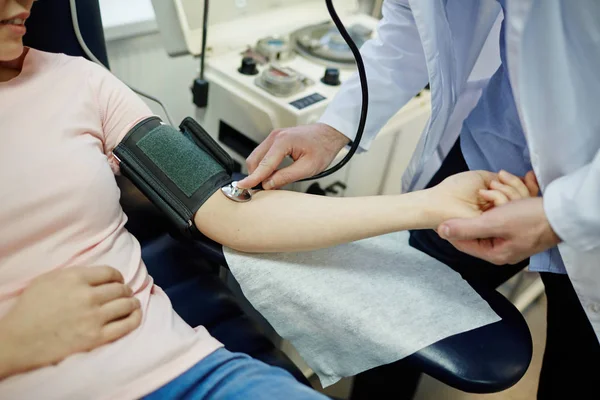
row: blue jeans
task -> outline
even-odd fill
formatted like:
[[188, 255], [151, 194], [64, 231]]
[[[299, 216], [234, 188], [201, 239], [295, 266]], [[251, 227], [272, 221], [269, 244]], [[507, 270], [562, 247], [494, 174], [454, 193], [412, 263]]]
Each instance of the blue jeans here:
[[282, 399], [289, 400], [327, 400], [325, 396], [298, 382], [293, 376], [283, 369], [267, 365], [244, 354], [232, 353], [222, 347], [211, 354], [187, 371], [161, 388], [145, 397], [144, 400], [187, 399], [203, 399], [236, 400], [241, 399], [264, 400]]

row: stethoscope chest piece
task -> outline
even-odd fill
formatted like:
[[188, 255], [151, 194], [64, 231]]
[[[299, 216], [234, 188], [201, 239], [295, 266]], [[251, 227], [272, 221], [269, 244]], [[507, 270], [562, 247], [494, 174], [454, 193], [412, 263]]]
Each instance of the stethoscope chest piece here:
[[252, 198], [251, 192], [247, 189], [240, 188], [237, 186], [237, 182], [233, 182], [221, 188], [222, 193], [228, 198], [233, 201], [242, 203], [249, 202]]

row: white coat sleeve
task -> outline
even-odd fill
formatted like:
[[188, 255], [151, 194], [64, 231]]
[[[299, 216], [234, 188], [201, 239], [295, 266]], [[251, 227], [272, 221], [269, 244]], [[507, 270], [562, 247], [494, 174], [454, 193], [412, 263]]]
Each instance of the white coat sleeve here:
[[600, 150], [592, 162], [569, 174], [555, 180], [549, 184], [544, 193], [544, 206], [547, 217], [552, 227], [559, 237], [568, 245], [580, 251], [588, 251], [600, 248]]
[[[361, 150], [367, 150], [380, 129], [412, 98], [427, 85], [428, 75], [424, 51], [414, 18], [407, 0], [386, 0], [383, 5], [383, 19], [379, 24], [377, 37], [366, 42], [361, 49], [366, 69], [369, 88], [369, 109], [365, 131], [361, 143]], [[336, 129], [353, 141], [359, 123], [362, 99], [360, 82], [357, 74], [342, 84], [339, 92], [326, 110], [320, 121]]]

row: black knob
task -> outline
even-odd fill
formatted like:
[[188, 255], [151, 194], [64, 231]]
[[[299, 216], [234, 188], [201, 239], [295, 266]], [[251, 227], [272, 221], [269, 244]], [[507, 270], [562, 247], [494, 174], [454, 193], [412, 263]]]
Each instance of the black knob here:
[[306, 193], [309, 194], [315, 195], [324, 196], [326, 195], [326, 191], [321, 188], [319, 184], [320, 183], [314, 183], [307, 189]]
[[258, 71], [256, 62], [254, 58], [250, 57], [244, 57], [242, 61], [241, 67], [237, 70], [241, 73], [245, 75], [254, 75], [258, 74]]
[[347, 185], [342, 182], [338, 181], [325, 188], [324, 191], [327, 193], [338, 195], [339, 193], [338, 188], [342, 190], [343, 191], [347, 189]]
[[324, 76], [321, 80], [324, 84], [332, 86], [337, 86], [341, 84], [340, 79], [340, 73], [339, 69], [335, 68], [327, 68]]

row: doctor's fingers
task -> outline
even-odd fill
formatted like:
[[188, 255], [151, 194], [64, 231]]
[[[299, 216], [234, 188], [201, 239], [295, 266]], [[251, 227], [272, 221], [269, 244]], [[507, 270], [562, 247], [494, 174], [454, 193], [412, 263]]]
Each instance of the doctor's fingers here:
[[280, 188], [286, 185], [316, 174], [315, 163], [309, 157], [305, 156], [296, 161], [291, 165], [275, 172], [263, 186], [269, 189], [276, 188]]
[[539, 193], [539, 184], [537, 180], [537, 178], [534, 172], [533, 171], [529, 171], [526, 175], [524, 179], [524, 182], [528, 189], [531, 197], [537, 197]]
[[488, 238], [490, 239], [463, 240], [453, 241], [452, 239], [450, 242], [454, 247], [462, 252], [483, 260], [485, 260], [495, 265], [516, 264], [522, 260], [516, 257], [511, 254], [511, 242], [500, 239]]
[[275, 140], [275, 130], [267, 139], [258, 146], [248, 158], [246, 162], [250, 175], [244, 179], [238, 182], [238, 186], [242, 188], [252, 188], [258, 185], [270, 176], [271, 176], [283, 159], [288, 155], [285, 150], [282, 150], [282, 145]]
[[269, 190], [277, 188], [269, 179], [273, 174], [286, 156], [290, 155], [292, 149], [280, 142], [275, 142], [270, 148], [264, 157], [263, 157], [255, 171], [247, 178], [239, 183], [240, 187], [246, 187], [244, 186], [254, 187], [263, 181], [263, 187], [265, 190]]
[[454, 219], [444, 222], [438, 227], [437, 231], [442, 239], [455, 241], [464, 241], [482, 239], [502, 237], [504, 233], [502, 221], [495, 213], [496, 208], [483, 214], [476, 218], [468, 219]]
[[246, 165], [248, 170], [251, 174], [255, 171], [261, 161], [267, 153], [273, 144], [277, 137], [279, 133], [283, 129], [278, 129], [271, 132], [267, 138], [260, 144], [256, 147], [248, 157], [246, 161]]

